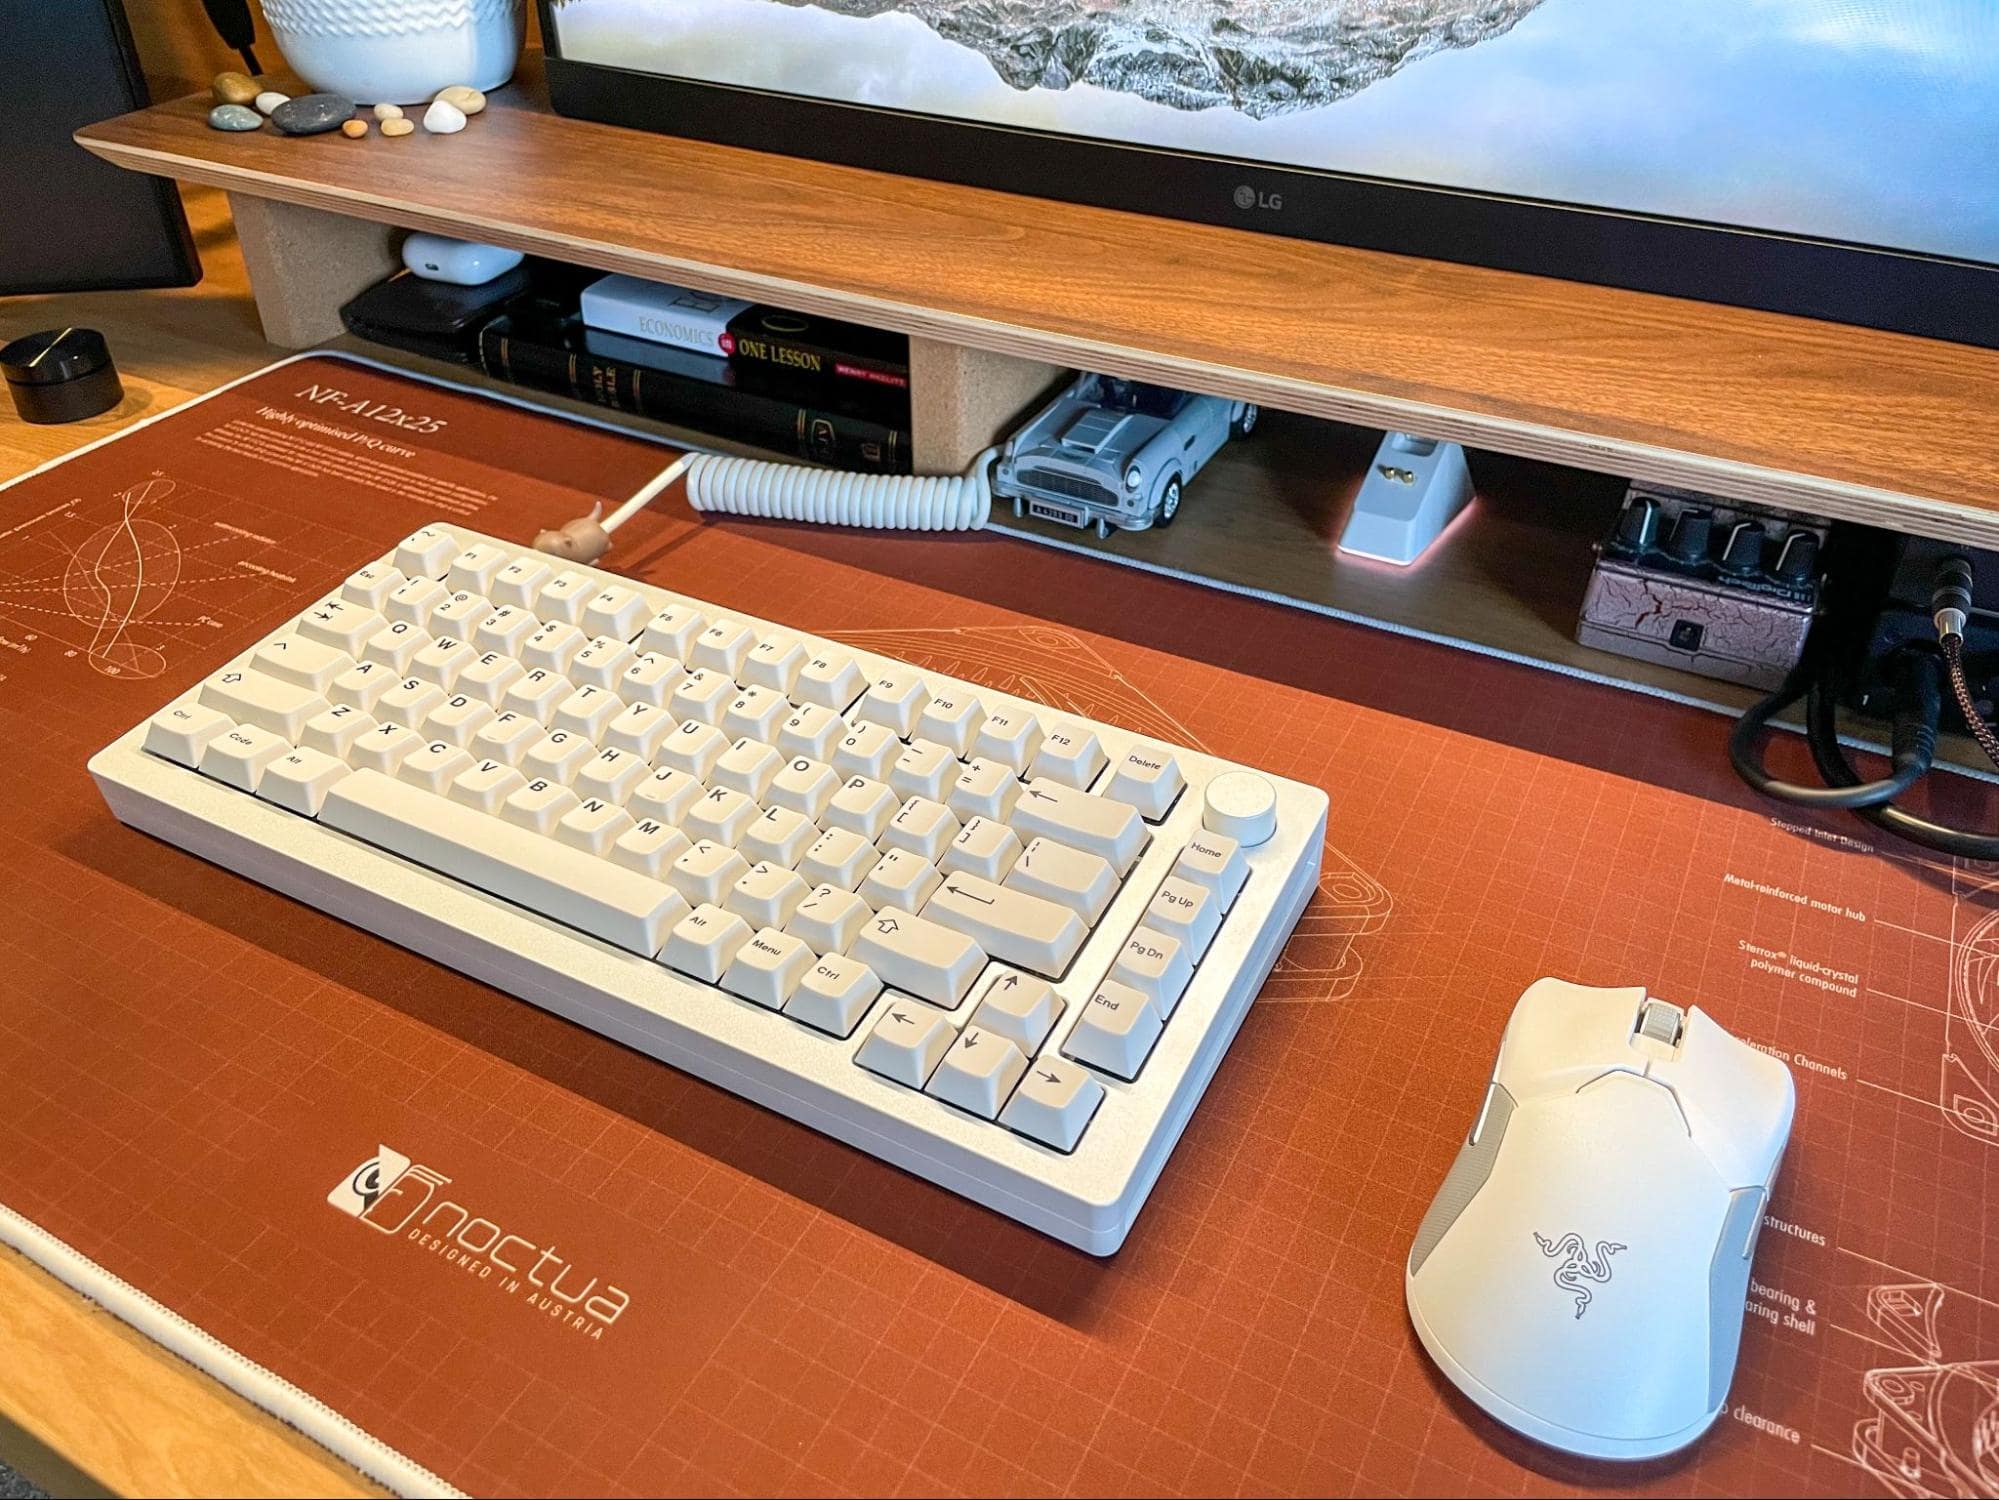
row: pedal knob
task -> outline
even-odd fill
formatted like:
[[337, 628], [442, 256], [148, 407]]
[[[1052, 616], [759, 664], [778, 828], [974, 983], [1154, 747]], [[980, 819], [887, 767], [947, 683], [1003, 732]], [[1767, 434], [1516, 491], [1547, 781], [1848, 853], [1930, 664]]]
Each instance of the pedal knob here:
[[1722, 560], [1722, 567], [1731, 573], [1748, 574], [1756, 572], [1761, 567], [1764, 539], [1762, 527], [1753, 521], [1744, 520], [1736, 523], [1728, 535]]
[[1806, 583], [1814, 576], [1819, 550], [1819, 538], [1813, 533], [1800, 528], [1789, 533], [1783, 540], [1775, 571], [1779, 578], [1789, 583]]
[[1231, 770], [1208, 781], [1204, 796], [1203, 825], [1207, 831], [1234, 839], [1243, 848], [1258, 847], [1274, 835], [1277, 825], [1275, 789], [1267, 779], [1252, 772]]
[[1635, 552], [1644, 552], [1657, 544], [1660, 512], [1657, 502], [1649, 498], [1639, 498], [1626, 506], [1619, 517], [1616, 534], [1617, 541]]
[[1697, 563], [1705, 558], [1709, 548], [1712, 530], [1712, 514], [1704, 510], [1688, 510], [1681, 513], [1675, 524], [1669, 550], [1676, 559], [1686, 563]]

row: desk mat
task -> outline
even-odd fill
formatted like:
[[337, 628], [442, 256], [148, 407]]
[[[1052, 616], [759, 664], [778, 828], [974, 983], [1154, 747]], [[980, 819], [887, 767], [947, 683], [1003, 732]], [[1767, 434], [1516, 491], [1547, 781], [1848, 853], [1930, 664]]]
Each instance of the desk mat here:
[[[10, 753], [0, 827], [14, 919], [0, 929], [0, 1203], [304, 1395], [272, 1406], [327, 1440], [355, 1425], [454, 1485], [481, 1492], [1541, 1493], [1600, 1488], [1707, 1493], [1966, 1495], [1998, 1489], [1999, 869], [1927, 861], [1848, 822], [1771, 811], [1729, 778], [1718, 717], [989, 535], [926, 540], [759, 523], [699, 523], [675, 496], [631, 524], [610, 561], [644, 578], [1324, 785], [1334, 800], [1323, 886], [1119, 1255], [1096, 1261], [893, 1168], [116, 824], [84, 774], [86, 755], [431, 517], [517, 538], [637, 487], [663, 455], [640, 441], [318, 355], [275, 367], [0, 492], [0, 729]], [[1724, 1420], [1681, 1459], [1629, 1469], [1571, 1461], [1509, 1436], [1464, 1402], [1419, 1353], [1402, 1308], [1404, 1252], [1473, 1115], [1510, 1005], [1537, 975], [1653, 987], [1792, 1062], [1798, 1122], [1760, 1246], [1740, 1367]], [[387, 1235], [328, 1204], [359, 1166], [385, 1151], [423, 1167], [469, 1220], [458, 1234]], [[1951, 815], [1993, 821], [1988, 792], [1950, 782]]]

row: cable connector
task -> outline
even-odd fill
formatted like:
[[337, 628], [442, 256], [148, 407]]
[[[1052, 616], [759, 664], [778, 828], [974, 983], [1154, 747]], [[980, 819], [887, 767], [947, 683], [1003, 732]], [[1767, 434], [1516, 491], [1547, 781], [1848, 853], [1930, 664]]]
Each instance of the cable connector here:
[[1963, 637], [1972, 605], [1973, 566], [1969, 558], [1962, 555], [1953, 555], [1939, 564], [1932, 596], [1933, 619], [1940, 641]]

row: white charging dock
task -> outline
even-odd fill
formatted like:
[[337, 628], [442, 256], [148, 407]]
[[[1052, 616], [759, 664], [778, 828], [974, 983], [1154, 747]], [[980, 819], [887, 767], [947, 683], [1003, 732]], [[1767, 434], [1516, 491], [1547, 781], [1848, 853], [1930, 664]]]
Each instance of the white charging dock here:
[[1405, 567], [1417, 561], [1470, 502], [1473, 492], [1465, 453], [1460, 445], [1394, 432], [1386, 434], [1358, 491], [1352, 512], [1338, 544], [1341, 552]]

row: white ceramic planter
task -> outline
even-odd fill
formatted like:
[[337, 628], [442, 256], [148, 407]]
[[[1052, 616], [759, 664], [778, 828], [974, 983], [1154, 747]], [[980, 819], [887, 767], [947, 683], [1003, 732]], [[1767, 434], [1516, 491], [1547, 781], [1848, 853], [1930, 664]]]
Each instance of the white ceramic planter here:
[[461, 83], [486, 92], [503, 84], [513, 75], [523, 40], [526, 0], [264, 0], [263, 10], [273, 36], [290, 66], [317, 90], [337, 94], [361, 104], [390, 102], [404, 105], [427, 102], [440, 88]]

